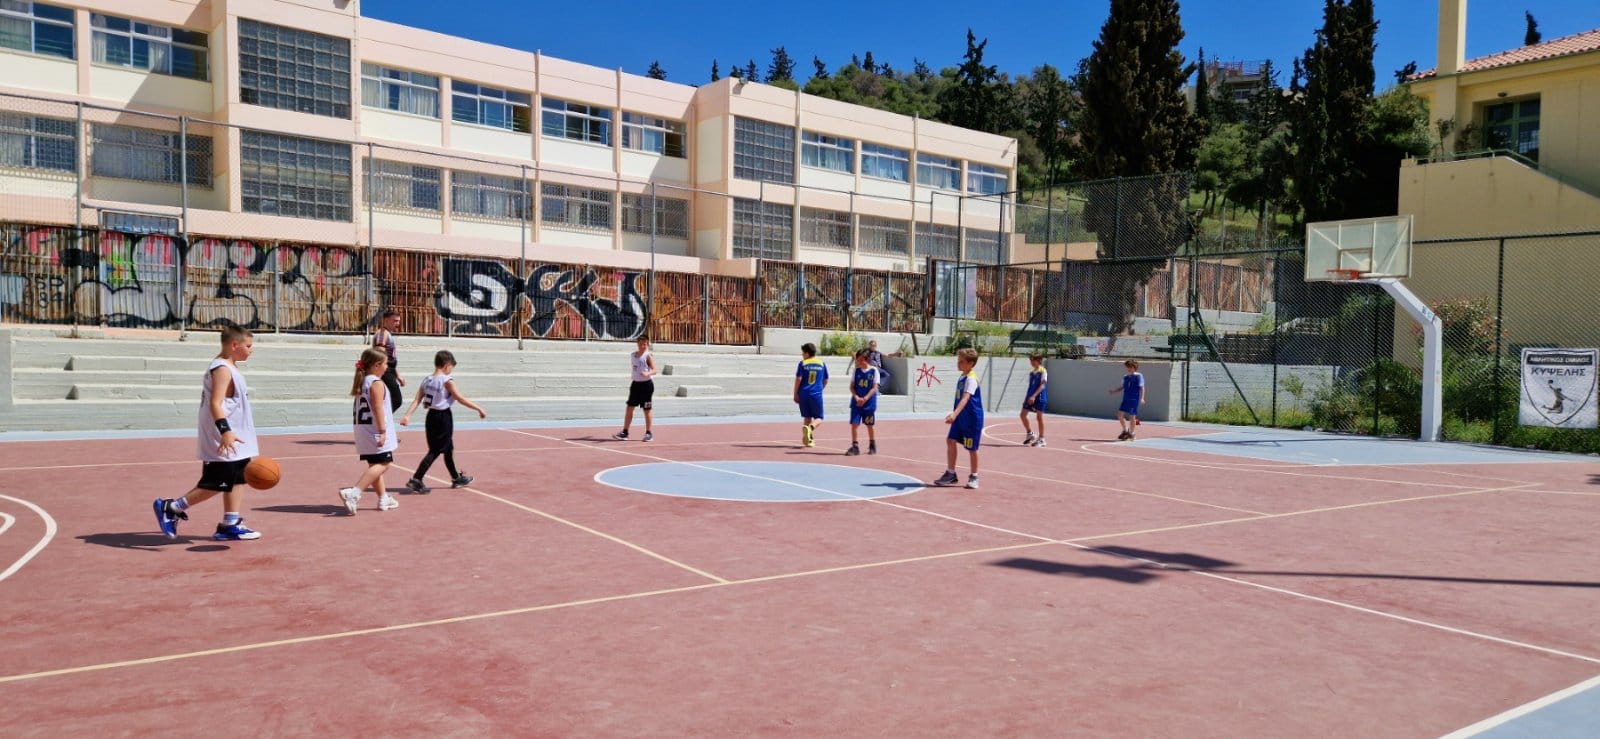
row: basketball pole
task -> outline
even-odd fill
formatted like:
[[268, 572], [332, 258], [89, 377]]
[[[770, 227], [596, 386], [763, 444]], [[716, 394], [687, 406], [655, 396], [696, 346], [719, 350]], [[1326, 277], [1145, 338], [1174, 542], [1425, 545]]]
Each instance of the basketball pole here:
[[1422, 391], [1419, 441], [1439, 441], [1442, 423], [1442, 323], [1438, 315], [1413, 293], [1398, 278], [1369, 278], [1358, 281], [1378, 284], [1390, 295], [1423, 330], [1423, 363], [1421, 381]]

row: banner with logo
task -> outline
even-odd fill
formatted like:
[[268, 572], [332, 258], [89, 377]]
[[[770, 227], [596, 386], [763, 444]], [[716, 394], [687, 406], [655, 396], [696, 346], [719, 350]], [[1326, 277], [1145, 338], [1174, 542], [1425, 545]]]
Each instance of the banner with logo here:
[[1521, 396], [1519, 423], [1523, 425], [1562, 428], [1596, 428], [1600, 418], [1597, 408], [1597, 378], [1600, 372], [1600, 349], [1523, 348], [1522, 357]]

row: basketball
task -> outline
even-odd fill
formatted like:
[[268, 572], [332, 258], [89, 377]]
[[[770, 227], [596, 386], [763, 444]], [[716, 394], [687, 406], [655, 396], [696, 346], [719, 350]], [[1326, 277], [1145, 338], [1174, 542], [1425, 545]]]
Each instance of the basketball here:
[[245, 480], [250, 487], [261, 490], [267, 490], [277, 485], [281, 478], [280, 466], [272, 457], [259, 456], [252, 459], [246, 467], [244, 473]]

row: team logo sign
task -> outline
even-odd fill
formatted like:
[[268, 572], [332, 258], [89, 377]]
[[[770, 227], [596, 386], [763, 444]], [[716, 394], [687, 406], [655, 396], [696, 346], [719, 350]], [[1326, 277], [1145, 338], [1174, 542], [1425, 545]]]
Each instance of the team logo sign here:
[[1522, 356], [1522, 386], [1519, 423], [1523, 425], [1565, 428], [1596, 428], [1600, 415], [1597, 411], [1596, 390], [1600, 366], [1600, 349], [1556, 349], [1524, 348]]

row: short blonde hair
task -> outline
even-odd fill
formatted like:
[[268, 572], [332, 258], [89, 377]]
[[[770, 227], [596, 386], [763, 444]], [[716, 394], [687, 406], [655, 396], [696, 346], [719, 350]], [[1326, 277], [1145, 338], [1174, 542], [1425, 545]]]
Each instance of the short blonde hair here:
[[957, 355], [958, 359], [965, 360], [974, 363], [978, 360], [978, 353], [976, 349], [969, 347], [958, 350]]

